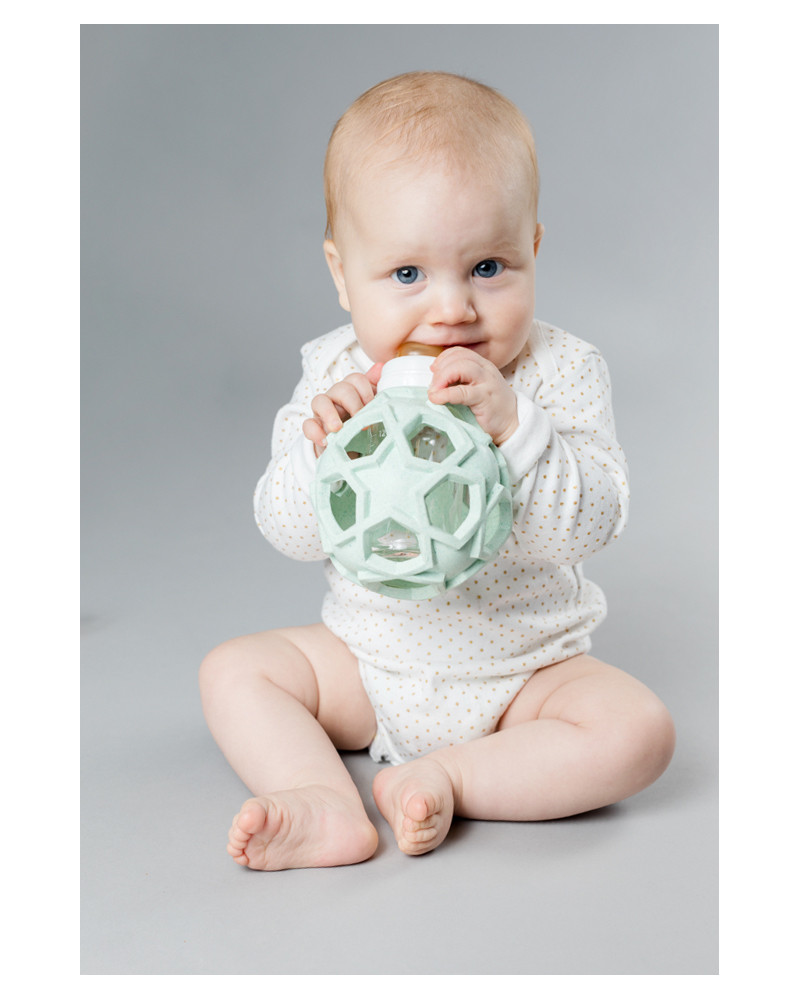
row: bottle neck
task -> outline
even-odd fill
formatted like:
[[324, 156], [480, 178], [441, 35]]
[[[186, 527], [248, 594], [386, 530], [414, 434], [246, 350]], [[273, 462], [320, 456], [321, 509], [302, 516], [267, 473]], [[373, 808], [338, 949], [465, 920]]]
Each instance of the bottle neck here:
[[430, 367], [435, 359], [432, 357], [416, 356], [394, 358], [384, 364], [377, 387], [377, 392], [399, 387], [412, 387], [427, 388], [431, 381]]
[[377, 387], [378, 392], [391, 388], [402, 387], [412, 387], [427, 388], [431, 381], [430, 368], [442, 349], [434, 346], [406, 343], [400, 347], [397, 356], [384, 364]]

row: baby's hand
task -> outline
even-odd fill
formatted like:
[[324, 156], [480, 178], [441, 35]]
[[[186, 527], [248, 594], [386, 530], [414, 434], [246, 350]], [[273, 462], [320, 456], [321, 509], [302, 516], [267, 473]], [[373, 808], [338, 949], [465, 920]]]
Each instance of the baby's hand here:
[[311, 407], [315, 416], [304, 421], [302, 429], [304, 434], [313, 444], [317, 458], [326, 446], [326, 439], [328, 434], [341, 429], [343, 423], [366, 405], [374, 396], [382, 365], [374, 365], [366, 374], [354, 373], [335, 385], [326, 393], [318, 395], [312, 400]]
[[482, 429], [491, 436], [494, 444], [499, 445], [506, 441], [518, 427], [516, 396], [495, 365], [472, 350], [462, 347], [452, 347], [441, 353], [431, 367], [433, 377], [428, 395], [431, 402], [439, 404], [463, 404], [470, 408]]

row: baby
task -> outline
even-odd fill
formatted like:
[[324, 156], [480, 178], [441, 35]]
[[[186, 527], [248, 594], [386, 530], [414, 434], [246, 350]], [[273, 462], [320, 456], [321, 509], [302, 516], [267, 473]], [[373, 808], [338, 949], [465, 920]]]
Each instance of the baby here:
[[275, 420], [272, 460], [255, 491], [255, 511], [260, 530], [283, 553], [301, 560], [324, 560], [309, 496], [315, 465], [328, 436], [373, 398], [382, 365], [407, 341], [445, 348], [432, 365], [431, 403], [467, 405], [504, 456], [513, 486], [514, 529], [496, 557], [468, 581], [427, 602], [384, 597], [344, 579], [327, 560], [322, 623], [258, 633], [224, 643], [205, 657], [200, 678], [205, 715], [218, 745], [252, 793], [232, 822], [227, 852], [241, 865], [267, 870], [358, 863], [373, 855], [379, 838], [337, 750], [367, 749], [384, 766], [374, 776], [373, 795], [402, 852], [418, 856], [443, 843], [454, 815], [487, 820], [548, 821], [615, 803], [645, 788], [665, 770], [673, 754], [674, 726], [662, 702], [635, 678], [589, 655], [591, 633], [606, 615], [603, 592], [584, 577], [581, 562], [617, 537], [626, 522], [629, 495], [625, 457], [616, 440], [606, 365], [595, 347], [535, 318], [535, 266], [544, 228], [537, 220], [538, 172], [533, 137], [519, 109], [491, 88], [445, 73], [411, 73], [383, 82], [362, 95], [337, 122], [324, 164], [328, 225], [324, 250], [338, 295], [352, 322], [304, 346], [302, 380]]

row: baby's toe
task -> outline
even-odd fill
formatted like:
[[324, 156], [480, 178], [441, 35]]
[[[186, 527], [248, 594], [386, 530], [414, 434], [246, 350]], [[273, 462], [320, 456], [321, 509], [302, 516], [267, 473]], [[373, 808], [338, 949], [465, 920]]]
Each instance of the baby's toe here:
[[244, 843], [251, 837], [252, 834], [242, 828], [239, 822], [239, 815], [234, 820], [234, 821], [228, 833], [228, 837], [232, 841]]
[[266, 822], [266, 810], [263, 805], [256, 800], [252, 799], [245, 803], [237, 817], [234, 825], [237, 826], [241, 833], [249, 836], [262, 831]]
[[435, 827], [431, 826], [421, 828], [417, 830], [406, 833], [406, 839], [415, 844], [423, 844], [429, 842], [437, 836], [437, 831]]
[[247, 836], [235, 831], [230, 831], [228, 838], [229, 848], [240, 852], [246, 845], [251, 837]]
[[425, 823], [438, 810], [433, 795], [420, 792], [410, 796], [406, 803], [403, 811], [407, 819], [416, 823]]

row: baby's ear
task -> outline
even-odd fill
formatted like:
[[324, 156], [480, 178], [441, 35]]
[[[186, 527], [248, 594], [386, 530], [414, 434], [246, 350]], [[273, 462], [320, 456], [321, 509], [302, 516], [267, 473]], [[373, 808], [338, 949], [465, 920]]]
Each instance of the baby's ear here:
[[534, 255], [537, 256], [545, 230], [544, 224], [537, 223], [534, 239]]
[[339, 295], [339, 302], [343, 309], [350, 312], [350, 307], [347, 294], [346, 289], [341, 258], [332, 240], [325, 240], [323, 246], [328, 267]]

